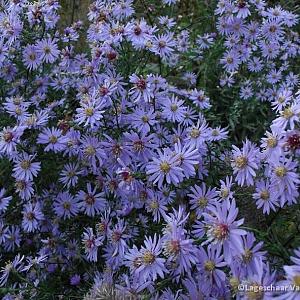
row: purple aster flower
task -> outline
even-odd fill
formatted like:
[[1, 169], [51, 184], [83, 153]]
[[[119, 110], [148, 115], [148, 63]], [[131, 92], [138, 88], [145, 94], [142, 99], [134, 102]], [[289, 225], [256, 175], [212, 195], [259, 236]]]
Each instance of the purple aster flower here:
[[22, 199], [29, 200], [34, 193], [33, 185], [32, 181], [20, 180], [16, 180], [16, 181], [15, 185], [16, 191]]
[[[296, 170], [298, 166], [297, 162], [296, 162], [286, 158], [282, 157], [278, 162], [272, 162], [271, 184], [274, 188], [274, 192], [278, 195], [291, 194], [296, 191], [300, 182], [299, 176]], [[280, 205], [283, 206], [285, 197], [283, 197], [280, 202]]]
[[158, 158], [153, 158], [151, 162], [147, 165], [147, 174], [150, 175], [149, 180], [154, 182], [154, 184], [158, 182], [158, 186], [161, 187], [165, 179], [168, 184], [174, 183], [172, 184], [178, 185], [183, 179], [183, 172], [182, 168], [178, 166], [179, 164], [179, 159], [178, 155], [174, 155], [170, 149], [166, 148], [162, 152], [158, 149]]
[[211, 205], [216, 202], [217, 198], [217, 193], [215, 188], [211, 189], [211, 187], [207, 188], [204, 182], [201, 187], [197, 185], [196, 185], [190, 189], [192, 193], [187, 195], [191, 198], [190, 203], [192, 204], [191, 209], [196, 209], [196, 214], [197, 212], [198, 217], [201, 217], [202, 213], [208, 209], [210, 205]]
[[104, 98], [102, 99], [98, 99], [93, 97], [88, 96], [80, 101], [81, 107], [76, 109], [77, 114], [76, 117], [76, 122], [79, 124], [83, 124], [84, 127], [89, 126], [92, 128], [96, 126], [97, 128], [100, 124], [99, 120], [100, 121], [103, 117], [104, 109], [106, 105], [106, 102]]
[[52, 151], [56, 153], [62, 151], [66, 148], [67, 138], [67, 137], [62, 135], [62, 131], [53, 127], [51, 129], [49, 128], [45, 128], [42, 133], [39, 134], [37, 141], [37, 143], [41, 144], [45, 144], [47, 145], [44, 150], [44, 151], [49, 152], [47, 151]]
[[9, 155], [16, 151], [16, 147], [23, 133], [25, 128], [16, 126], [17, 127], [12, 128], [8, 127], [4, 127], [0, 133], [0, 153], [5, 153]]
[[36, 70], [42, 62], [40, 54], [38, 54], [36, 46], [32, 45], [27, 45], [24, 50], [23, 53], [23, 62], [26, 68], [27, 68], [30, 70]]
[[95, 236], [93, 232], [92, 228], [86, 228], [84, 233], [83, 234], [82, 239], [82, 243], [84, 246], [86, 256], [87, 260], [93, 262], [97, 262], [98, 258], [97, 259], [98, 250], [99, 246], [101, 246], [103, 242], [104, 238], [100, 236]]
[[30, 203], [24, 206], [23, 215], [22, 226], [26, 232], [32, 232], [39, 228], [39, 222], [43, 220], [44, 219], [44, 215], [41, 210], [40, 205], [38, 202], [34, 204]]
[[161, 218], [161, 217], [165, 217], [165, 214], [168, 209], [166, 205], [167, 205], [167, 200], [163, 198], [160, 194], [156, 193], [157, 194], [151, 193], [149, 198], [146, 202], [145, 207], [147, 211], [147, 212], [152, 213], [154, 223], [155, 222], [160, 222]]
[[37, 43], [36, 46], [36, 50], [43, 62], [50, 63], [54, 63], [58, 57], [60, 53], [60, 52], [56, 43], [56, 40], [52, 40], [51, 38], [45, 38]]
[[6, 211], [8, 207], [11, 200], [12, 200], [12, 196], [4, 197], [4, 196], [6, 192], [5, 188], [1, 188], [3, 189], [0, 189], [0, 211], [1, 213]]
[[134, 102], [139, 102], [142, 100], [146, 102], [147, 103], [149, 103], [153, 97], [153, 93], [152, 89], [151, 84], [148, 78], [139, 77], [135, 74], [134, 74], [130, 76], [130, 83], [134, 83], [134, 87], [130, 89], [129, 94]]
[[1, 287], [5, 285], [7, 283], [9, 275], [14, 272], [18, 274], [21, 270], [23, 266], [22, 261], [24, 260], [24, 256], [21, 256], [19, 253], [17, 256], [16, 255], [14, 259], [11, 263], [10, 261], [6, 263], [4, 267], [3, 266], [0, 272], [1, 277], [0, 278], [0, 285]]
[[79, 202], [78, 205], [81, 210], [82, 211], [89, 216], [95, 217], [95, 214], [98, 214], [105, 209], [106, 205], [106, 201], [104, 198], [104, 193], [97, 193], [97, 188], [96, 186], [93, 190], [90, 183], [87, 183], [87, 192], [83, 191], [82, 190], [78, 192], [76, 196], [76, 200]]
[[200, 263], [197, 267], [199, 271], [203, 272], [204, 280], [208, 281], [205, 290], [205, 291], [209, 295], [215, 283], [220, 289], [224, 285], [226, 277], [225, 273], [220, 269], [228, 264], [224, 261], [224, 258], [221, 252], [221, 248], [213, 244], [212, 244], [207, 247], [207, 252], [201, 247], [199, 250], [199, 255], [198, 255]]
[[198, 120], [197, 125], [195, 125], [187, 129], [187, 135], [186, 141], [192, 145], [196, 148], [201, 148], [205, 142], [209, 140], [209, 131], [208, 126], [205, 121]]
[[4, 243], [4, 249], [7, 251], [15, 251], [16, 246], [19, 249], [21, 240], [20, 229], [18, 226], [13, 225], [9, 227], [7, 233], [7, 238]]
[[167, 263], [170, 263], [175, 272], [174, 276], [175, 275], [180, 274], [186, 272], [190, 273], [192, 266], [198, 262], [198, 259], [196, 255], [197, 249], [193, 244], [193, 240], [186, 237], [185, 230], [175, 224], [170, 223], [166, 226], [170, 227], [167, 232], [162, 239], [163, 243], [163, 251], [167, 258]]
[[157, 237], [155, 233], [153, 240], [150, 236], [145, 238], [144, 245], [139, 252], [136, 248], [131, 249], [130, 253], [126, 254], [125, 257], [129, 262], [127, 263], [132, 263], [135, 267], [134, 273], [139, 276], [144, 280], [150, 280], [155, 281], [159, 275], [159, 277], [164, 278], [164, 274], [167, 270], [164, 264], [166, 259], [160, 257], [161, 251], [162, 253], [162, 248], [161, 239]]
[[230, 263], [233, 256], [242, 252], [242, 236], [246, 234], [246, 232], [238, 227], [243, 224], [244, 220], [242, 219], [237, 221], [235, 220], [238, 214], [238, 210], [233, 199], [230, 207], [228, 210], [226, 202], [220, 203], [216, 202], [214, 208], [213, 206], [209, 208], [209, 213], [203, 213], [205, 219], [204, 222], [208, 228], [207, 233], [208, 240], [204, 244], [212, 243], [218, 245], [219, 247], [223, 247], [223, 252], [225, 260]]
[[151, 51], [163, 58], [167, 58], [173, 54], [176, 43], [173, 36], [173, 33], [169, 32], [167, 32], [156, 37], [155, 35], [153, 42], [152, 43]]
[[186, 107], [182, 104], [184, 104], [184, 100], [180, 100], [175, 96], [173, 94], [172, 98], [170, 98], [168, 97], [163, 103], [163, 110], [162, 115], [165, 119], [169, 121], [176, 122], [176, 121], [180, 123], [183, 121], [185, 115]]
[[269, 214], [271, 210], [276, 211], [276, 206], [278, 206], [278, 199], [276, 193], [274, 193], [274, 190], [267, 179], [265, 182], [264, 180], [261, 180], [256, 183], [256, 191], [253, 195], [253, 197], [256, 201], [256, 204], [258, 209], [263, 208], [263, 213], [265, 214]]
[[128, 247], [126, 242], [130, 236], [126, 233], [128, 230], [127, 226], [129, 226], [121, 219], [119, 219], [117, 224], [111, 229], [108, 229], [108, 238], [112, 245], [114, 249], [112, 256], [113, 255], [114, 256], [118, 255], [122, 257], [123, 257]]
[[141, 109], [139, 108], [135, 110], [135, 112], [128, 117], [130, 124], [140, 132], [144, 133], [148, 133], [149, 132], [151, 127], [149, 126], [153, 126], [156, 123], [154, 110], [152, 108], [147, 111], [148, 110]]
[[245, 183], [247, 186], [255, 184], [252, 178], [256, 176], [255, 170], [259, 169], [258, 168], [258, 154], [259, 150], [248, 140], [245, 141], [247, 142], [243, 142], [243, 146], [242, 150], [233, 145], [233, 152], [232, 150], [233, 155], [232, 164], [233, 172], [236, 176], [235, 181], [242, 187]]
[[35, 176], [36, 178], [38, 173], [41, 169], [41, 163], [39, 162], [32, 162], [32, 161], [35, 157], [35, 155], [28, 155], [28, 154], [24, 152], [15, 158], [15, 165], [13, 169], [13, 176], [17, 179], [19, 180], [32, 181]]
[[56, 215], [64, 219], [68, 219], [72, 217], [77, 215], [79, 211], [79, 205], [77, 199], [73, 199], [75, 198], [68, 192], [62, 192], [57, 195], [57, 196], [53, 206], [54, 212], [55, 210]]
[[78, 274], [73, 275], [70, 279], [70, 283], [72, 286], [76, 286], [80, 284], [81, 282], [81, 276]]
[[79, 168], [78, 164], [74, 163], [68, 163], [63, 167], [65, 168], [61, 171], [59, 181], [65, 185], [69, 188], [71, 187], [75, 187], [78, 181], [78, 175], [82, 174], [82, 171], [77, 169], [79, 169]]
[[103, 163], [103, 159], [105, 159], [106, 155], [98, 138], [97, 137], [89, 136], [85, 136], [81, 138], [81, 144], [80, 148], [81, 152], [80, 154], [84, 160], [88, 161], [93, 169], [95, 170], [97, 169], [97, 165], [101, 166]]

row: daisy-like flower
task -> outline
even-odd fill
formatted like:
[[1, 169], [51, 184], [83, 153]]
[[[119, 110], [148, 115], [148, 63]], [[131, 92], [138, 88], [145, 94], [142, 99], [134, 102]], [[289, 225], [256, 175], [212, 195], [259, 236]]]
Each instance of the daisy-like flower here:
[[198, 217], [201, 217], [202, 213], [208, 209], [210, 205], [211, 205], [216, 202], [217, 198], [217, 193], [215, 188], [211, 189], [211, 187], [207, 188], [204, 182], [201, 187], [197, 185], [191, 188], [191, 193], [187, 195], [191, 198], [190, 203], [192, 204], [191, 209], [196, 209], [196, 214], [197, 212]]
[[183, 170], [185, 177], [189, 178], [190, 177], [195, 175], [196, 173], [195, 168], [198, 164], [200, 160], [200, 156], [199, 152], [194, 146], [189, 144], [189, 143], [182, 145], [179, 139], [178, 141], [174, 146], [175, 153], [179, 160], [179, 165]]
[[233, 169], [233, 172], [236, 176], [235, 181], [241, 186], [246, 185], [248, 186], [254, 183], [253, 179], [256, 175], [255, 170], [259, 169], [258, 168], [258, 149], [247, 139], [243, 144], [242, 150], [241, 150], [233, 144], [233, 150], [232, 152], [233, 156], [232, 160], [231, 165]]
[[167, 210], [168, 210], [166, 205], [167, 203], [166, 199], [165, 199], [160, 195], [158, 193], [156, 194], [153, 193], [146, 202], [146, 205], [145, 205], [147, 212], [152, 213], [154, 222], [160, 222], [162, 216], [164, 219]]
[[57, 216], [62, 218], [65, 220], [77, 215], [79, 211], [79, 207], [77, 199], [76, 199], [68, 192], [62, 192], [57, 195], [57, 196], [53, 206], [55, 212]]
[[181, 100], [180, 100], [175, 96], [173, 94], [172, 98], [170, 98], [168, 97], [163, 103], [163, 110], [162, 114], [165, 119], [169, 121], [176, 122], [176, 121], [180, 123], [184, 120], [186, 109], [187, 108], [183, 105], [185, 101]]
[[205, 121], [202, 121], [198, 120], [197, 125], [195, 125], [187, 129], [187, 137], [185, 140], [196, 148], [199, 148], [208, 140], [209, 136], [209, 131], [208, 126]]
[[227, 132], [226, 128], [222, 128], [219, 126], [215, 128], [212, 128], [210, 131], [210, 140], [213, 141], [218, 141], [227, 139], [228, 135], [228, 130]]
[[36, 178], [38, 173], [41, 169], [41, 163], [39, 162], [35, 162], [31, 161], [35, 158], [35, 155], [30, 155], [24, 152], [22, 154], [18, 156], [15, 160], [15, 165], [13, 169], [13, 176], [17, 179], [19, 180], [32, 181], [35, 176]]
[[291, 105], [286, 107], [281, 111], [280, 112], [280, 117], [276, 118], [273, 122], [273, 124], [280, 128], [284, 129], [283, 130], [287, 128], [288, 124], [291, 130], [293, 130], [295, 128], [295, 124], [296, 122], [299, 123], [300, 108], [300, 104], [295, 103]]
[[30, 232], [32, 232], [39, 228], [39, 222], [43, 220], [44, 219], [44, 215], [41, 210], [40, 205], [38, 202], [34, 204], [30, 203], [24, 206], [23, 215], [22, 227], [23, 227], [25, 231]]
[[36, 50], [39, 54], [43, 62], [50, 63], [54, 63], [58, 57], [60, 53], [60, 52], [58, 49], [58, 47], [55, 40], [53, 40], [50, 38], [45, 38], [37, 43], [36, 46]]
[[[161, 238], [157, 238], [156, 233], [153, 238], [149, 237], [145, 237], [144, 245], [135, 255], [131, 255], [134, 253], [130, 253], [130, 255], [125, 255], [125, 258], [130, 261], [134, 258], [134, 263], [137, 268], [136, 268], [134, 273], [139, 276], [144, 280], [151, 280], [155, 281], [159, 277], [164, 279], [164, 273], [168, 272], [164, 264], [166, 259], [160, 257], [162, 250], [162, 245]], [[136, 248], [134, 252], [138, 251]]]
[[107, 158], [106, 157], [106, 154], [103, 149], [102, 145], [97, 137], [89, 136], [85, 136], [80, 139], [81, 143], [82, 143], [80, 147], [81, 152], [80, 154], [84, 160], [88, 161], [93, 169], [95, 170], [97, 169], [97, 165], [101, 166], [103, 163], [103, 159]]
[[15, 126], [14, 128], [6, 127], [4, 127], [0, 133], [0, 153], [4, 153], [9, 155], [16, 151], [16, 147], [24, 131], [25, 127]]
[[207, 109], [211, 107], [210, 103], [209, 102], [209, 97], [206, 96], [204, 92], [205, 91], [195, 89], [190, 92], [189, 97], [193, 102], [193, 103], [201, 109]]
[[33, 185], [32, 181], [20, 180], [16, 180], [15, 185], [16, 191], [22, 199], [27, 200], [29, 200], [34, 193]]
[[22, 261], [23, 261], [25, 257], [18, 254], [11, 263], [11, 261], [10, 261], [6, 263], [4, 267], [3, 266], [0, 272], [0, 287], [4, 286], [7, 283], [9, 276], [12, 272], [16, 272], [16, 273], [20, 272], [23, 266]]
[[85, 253], [87, 260], [93, 262], [97, 262], [98, 258], [97, 259], [98, 250], [99, 246], [101, 246], [103, 242], [104, 238], [103, 236], [97, 236], [93, 233], [93, 229], [91, 228], [86, 228], [84, 233], [83, 234], [82, 239], [82, 243], [84, 247]]
[[37, 141], [38, 144], [43, 144], [47, 145], [44, 150], [44, 151], [49, 152], [47, 151], [52, 151], [56, 153], [64, 150], [68, 141], [67, 137], [62, 135], [62, 131], [53, 127], [51, 129], [49, 128], [45, 128], [42, 133], [39, 134]]
[[167, 58], [172, 55], [173, 51], [174, 53], [174, 48], [176, 45], [176, 43], [173, 36], [173, 33], [170, 32], [159, 35], [158, 37], [154, 37], [154, 39], [152, 43], [151, 51], [163, 58]]
[[223, 286], [226, 278], [226, 274], [220, 269], [228, 264], [224, 260], [224, 256], [222, 255], [221, 248], [214, 244], [210, 244], [207, 248], [207, 252], [201, 247], [199, 253], [199, 258], [200, 264], [197, 266], [199, 271], [204, 272], [204, 278], [208, 281], [209, 285], [207, 286], [208, 290], [207, 292], [213, 288], [214, 283], [220, 288]]
[[238, 210], [236, 206], [235, 200], [232, 200], [229, 210], [227, 206], [225, 202], [220, 203], [216, 202], [215, 205], [210, 207], [208, 212], [203, 212], [204, 218], [204, 224], [208, 227], [207, 234], [208, 239], [202, 244], [208, 244], [212, 243], [217, 245], [223, 248], [223, 252], [225, 260], [230, 263], [233, 256], [242, 252], [242, 241], [241, 237], [246, 234], [246, 231], [239, 228], [239, 226], [243, 224], [244, 218], [237, 221], [235, 220], [238, 214]]
[[196, 255], [197, 251], [196, 247], [193, 244], [193, 240], [186, 237], [185, 229], [176, 226], [176, 224], [172, 223], [168, 223], [167, 227], [169, 227], [167, 234], [163, 237], [162, 241], [163, 245], [163, 251], [167, 258], [167, 262], [172, 264], [172, 265], [175, 270], [175, 274], [181, 274], [185, 272], [190, 272], [192, 265], [197, 263], [198, 259]]
[[5, 197], [4, 194], [5, 196], [6, 191], [3, 187], [1, 190], [0, 188], [0, 212], [5, 212], [7, 209], [11, 200], [12, 200], [12, 196]]
[[76, 185], [78, 181], [78, 175], [82, 174], [82, 171], [78, 170], [79, 168], [78, 164], [76, 163], [68, 163], [63, 167], [65, 168], [61, 171], [59, 181], [68, 187], [68, 188], [76, 186]]
[[217, 194], [219, 197], [221, 202], [223, 202], [223, 201], [227, 203], [227, 207], [229, 210], [230, 203], [231, 205], [230, 199], [231, 201], [234, 197], [234, 192], [231, 190], [233, 183], [232, 184], [233, 178], [230, 176], [229, 178], [227, 175], [225, 181], [221, 180], [220, 181], [220, 188], [221, 189], [217, 190]]
[[88, 96], [80, 101], [81, 107], [76, 109], [77, 114], [75, 118], [76, 118], [76, 122], [79, 124], [83, 124], [84, 127], [90, 126], [92, 128], [96, 127], [100, 125], [100, 121], [103, 117], [104, 109], [106, 105], [106, 101], [103, 99], [92, 98]]
[[299, 175], [297, 171], [298, 164], [290, 158], [288, 159], [282, 156], [278, 162], [273, 162], [272, 167], [271, 179], [271, 183], [274, 187], [275, 190], [281, 194], [285, 193], [287, 192], [291, 194], [293, 191], [297, 191], [298, 184], [300, 183]]
[[278, 204], [277, 197], [273, 189], [268, 180], [264, 181], [265, 180], [261, 180], [256, 183], [256, 190], [254, 194], [253, 193], [253, 197], [256, 201], [256, 204], [258, 209], [263, 208], [263, 213], [265, 214], [269, 214], [271, 210], [276, 211], [276, 207]]
[[170, 149], [166, 148], [162, 150], [164, 151], [158, 150], [158, 158], [153, 158], [151, 162], [147, 165], [146, 170], [147, 168], [147, 174], [150, 175], [149, 180], [154, 182], [154, 184], [158, 182], [158, 186], [161, 187], [165, 179], [168, 184], [172, 183], [176, 185], [182, 181], [184, 176], [183, 171], [181, 167], [179, 167], [179, 157], [173, 153]]
[[135, 86], [130, 89], [129, 94], [134, 102], [139, 102], [142, 100], [148, 103], [150, 102], [153, 97], [153, 92], [149, 78], [140, 77], [135, 74], [134, 74], [130, 76], [130, 83], [135, 84], [133, 85]]
[[78, 201], [79, 208], [86, 214], [93, 217], [97, 214], [98, 214], [104, 210], [106, 206], [106, 201], [104, 198], [104, 193], [97, 193], [97, 186], [93, 189], [90, 183], [87, 183], [87, 192], [83, 191], [82, 190], [77, 193], [76, 198]]
[[24, 50], [23, 53], [23, 62], [26, 68], [30, 70], [36, 70], [42, 62], [40, 54], [37, 51], [37, 50], [36, 46], [32, 45], [27, 45]]

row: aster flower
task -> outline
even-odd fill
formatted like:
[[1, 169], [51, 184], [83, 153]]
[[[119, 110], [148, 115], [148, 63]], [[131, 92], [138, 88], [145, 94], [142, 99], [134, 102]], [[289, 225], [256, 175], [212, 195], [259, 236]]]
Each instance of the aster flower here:
[[14, 259], [11, 263], [11, 261], [7, 262], [0, 272], [1, 275], [0, 280], [0, 285], [1, 287], [5, 285], [7, 283], [9, 276], [12, 272], [17, 272], [17, 273], [21, 271], [23, 265], [22, 264], [23, 259], [24, 261], [24, 256], [21, 256], [19, 253]]
[[163, 251], [167, 258], [167, 263], [171, 263], [173, 269], [175, 269], [175, 275], [180, 273], [186, 272], [190, 273], [193, 263], [195, 265], [198, 260], [196, 255], [197, 249], [193, 244], [193, 240], [186, 237], [185, 230], [181, 228], [176, 226], [176, 224], [167, 224], [172, 228], [168, 232], [163, 238]]
[[[141, 277], [144, 281], [149, 279], [155, 281], [159, 275], [159, 277], [164, 278], [164, 273], [167, 273], [167, 269], [164, 265], [165, 259], [160, 257], [161, 251], [162, 253], [162, 248], [161, 239], [156, 237], [156, 233], [153, 238], [149, 237], [145, 237], [144, 246], [136, 253], [137, 249], [135, 249], [133, 253], [127, 254], [126, 253], [125, 258], [130, 261], [134, 258], [134, 263], [137, 267], [134, 273]], [[135, 252], [135, 256], [131, 255]]]
[[98, 249], [100, 245], [101, 247], [104, 238], [102, 237], [95, 236], [93, 232], [92, 228], [86, 228], [84, 234], [83, 232], [82, 240], [82, 244], [83, 244], [87, 260], [93, 262], [97, 262], [98, 258], [97, 259]]
[[215, 283], [220, 289], [224, 284], [226, 276], [224, 272], [219, 268], [221, 268], [227, 265], [221, 252], [221, 248], [212, 244], [207, 247], [207, 252], [202, 248], [199, 249], [199, 253], [198, 255], [200, 263], [197, 267], [199, 271], [204, 272], [204, 280], [208, 281], [208, 284], [205, 289], [207, 294], [209, 294]]
[[201, 187], [197, 185], [196, 185], [190, 189], [192, 193], [187, 195], [191, 198], [190, 203], [192, 204], [191, 209], [196, 209], [196, 214], [197, 212], [198, 217], [201, 217], [202, 213], [208, 209], [210, 205], [214, 203], [217, 199], [217, 195], [215, 187], [214, 189], [209, 188], [211, 187], [207, 188], [204, 182]]
[[96, 126], [97, 128], [100, 124], [99, 120], [100, 121], [103, 117], [104, 109], [106, 105], [106, 101], [102, 98], [101, 100], [88, 97], [88, 98], [82, 100], [81, 103], [81, 107], [76, 109], [77, 114], [76, 117], [76, 122], [79, 124], [83, 124], [84, 127], [89, 126], [92, 128]]
[[69, 188], [71, 187], [75, 187], [77, 183], [79, 178], [78, 175], [82, 174], [82, 171], [77, 169], [79, 169], [79, 168], [78, 164], [74, 163], [67, 163], [66, 165], [65, 163], [64, 169], [61, 171], [59, 181], [65, 185]]
[[16, 246], [18, 249], [20, 246], [21, 239], [20, 228], [17, 226], [13, 225], [9, 227], [6, 234], [7, 234], [7, 238], [4, 243], [4, 249], [7, 251], [15, 251]]
[[82, 190], [78, 192], [76, 196], [76, 200], [78, 201], [78, 205], [81, 210], [85, 212], [88, 216], [93, 216], [94, 218], [95, 214], [99, 214], [104, 209], [106, 205], [106, 201], [103, 197], [105, 193], [97, 193], [97, 188], [92, 188], [91, 184], [87, 182], [87, 192], [83, 191]]
[[26, 232], [32, 232], [39, 228], [39, 222], [43, 220], [44, 219], [44, 215], [41, 210], [40, 204], [38, 202], [34, 204], [30, 203], [24, 206], [23, 215], [22, 226]]
[[62, 151], [66, 148], [67, 138], [67, 137], [62, 135], [62, 131], [53, 127], [51, 129], [49, 128], [45, 128], [39, 135], [37, 141], [37, 143], [47, 145], [44, 150], [44, 151], [49, 152], [47, 151], [52, 151], [55, 153]]
[[205, 142], [209, 139], [209, 131], [208, 126], [205, 121], [202, 121], [198, 120], [197, 125], [195, 125], [187, 129], [187, 137], [185, 140], [196, 148], [201, 148]]
[[237, 183], [241, 186], [245, 184], [248, 186], [254, 183], [253, 179], [256, 175], [255, 170], [259, 169], [258, 168], [258, 149], [247, 139], [243, 144], [242, 150], [233, 145], [233, 152], [232, 150], [233, 156], [232, 162], [231, 164], [233, 169], [233, 173], [237, 175], [235, 179]]
[[37, 177], [38, 172], [41, 170], [41, 163], [39, 162], [32, 162], [32, 161], [35, 157], [35, 155], [30, 155], [24, 152], [22, 154], [18, 156], [15, 160], [15, 166], [13, 169], [13, 175], [16, 179], [20, 180], [31, 181], [33, 180], [33, 177]]
[[43, 62], [49, 63], [53, 63], [58, 57], [60, 52], [58, 49], [58, 47], [55, 40], [53, 40], [50, 38], [45, 38], [37, 43], [36, 46], [36, 50], [39, 54]]
[[7, 209], [11, 200], [12, 200], [12, 196], [8, 196], [6, 197], [4, 196], [6, 192], [5, 188], [1, 188], [3, 189], [0, 189], [0, 212], [5, 212]]
[[68, 219], [72, 217], [77, 215], [79, 211], [79, 205], [77, 199], [73, 199], [75, 198], [68, 192], [62, 192], [57, 195], [57, 196], [53, 206], [56, 215], [64, 219]]
[[243, 218], [237, 221], [235, 220], [238, 214], [238, 210], [236, 207], [235, 201], [233, 199], [230, 207], [228, 210], [226, 202], [220, 203], [216, 202], [214, 207], [210, 207], [208, 212], [203, 212], [204, 218], [204, 222], [208, 228], [207, 233], [208, 240], [204, 244], [212, 243], [218, 245], [218, 247], [222, 247], [225, 260], [230, 263], [234, 254], [241, 253], [242, 249], [242, 236], [246, 234], [246, 231], [239, 228], [239, 226], [243, 224]]
[[[298, 165], [296, 162], [292, 161], [292, 159], [288, 159], [283, 157], [281, 157], [279, 161], [272, 164], [271, 183], [274, 188], [274, 191], [281, 194], [288, 193], [292, 195], [293, 191], [297, 191], [298, 184], [300, 183], [299, 176], [296, 172], [295, 172]], [[283, 204], [281, 200], [281, 202], [281, 207]]]
[[178, 166], [179, 164], [179, 160], [177, 155], [174, 156], [170, 149], [164, 149], [163, 152], [158, 149], [158, 158], [153, 158], [151, 162], [147, 165], [147, 174], [150, 175], [149, 180], [153, 181], [154, 185], [157, 182], [159, 187], [162, 186], [164, 179], [168, 184], [172, 183], [176, 185], [180, 183], [183, 179], [183, 172], [182, 168]]
[[163, 103], [163, 111], [162, 113], [163, 117], [169, 121], [176, 122], [176, 121], [180, 123], [183, 121], [186, 108], [183, 104], [184, 104], [184, 101], [179, 99], [173, 95], [172, 98], [170, 98], [168, 97]]
[[130, 83], [135, 84], [133, 85], [135, 86], [130, 89], [129, 94], [134, 102], [139, 102], [143, 100], [148, 103], [150, 102], [152, 97], [153, 97], [153, 91], [151, 85], [148, 78], [146, 78], [140, 77], [135, 74], [134, 74], [130, 76]]
[[16, 148], [19, 141], [23, 133], [25, 128], [18, 126], [13, 127], [15, 128], [5, 127], [4, 127], [0, 133], [0, 153], [5, 153], [9, 155], [16, 151]]
[[169, 32], [154, 37], [154, 39], [152, 43], [151, 51], [163, 58], [168, 58], [173, 53], [176, 43], [173, 37], [173, 33]]
[[23, 53], [23, 62], [27, 69], [28, 68], [30, 70], [36, 70], [42, 62], [41, 57], [38, 53], [37, 50], [36, 46], [32, 45], [27, 45], [24, 50]]
[[165, 214], [168, 209], [166, 205], [167, 205], [167, 201], [160, 195], [158, 193], [156, 194], [153, 193], [146, 202], [145, 206], [147, 211], [147, 212], [152, 213], [154, 223], [155, 222], [160, 222], [161, 218], [161, 217], [165, 217]]
[[276, 211], [276, 207], [278, 204], [277, 200], [277, 196], [274, 192], [274, 190], [267, 179], [266, 181], [262, 180], [261, 180], [256, 183], [256, 191], [253, 195], [253, 197], [256, 201], [257, 208], [263, 208], [263, 213], [265, 214], [269, 214], [271, 210]]

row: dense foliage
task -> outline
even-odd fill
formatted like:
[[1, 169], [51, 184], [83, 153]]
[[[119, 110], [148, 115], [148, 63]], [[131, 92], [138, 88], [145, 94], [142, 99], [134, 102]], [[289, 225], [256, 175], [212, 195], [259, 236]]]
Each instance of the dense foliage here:
[[300, 299], [299, 197], [300, 115], [299, 70], [300, 42], [297, 13], [261, 0], [180, 1], [176, 0], [98, 0], [89, 5], [88, 24], [78, 20], [66, 28], [61, 28], [59, 0], [0, 0], [0, 269], [0, 296], [4, 299], [178, 299]]

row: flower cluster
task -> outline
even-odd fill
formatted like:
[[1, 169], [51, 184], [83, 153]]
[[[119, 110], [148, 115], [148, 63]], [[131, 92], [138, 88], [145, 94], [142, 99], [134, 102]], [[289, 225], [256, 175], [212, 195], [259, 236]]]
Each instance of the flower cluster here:
[[[300, 249], [290, 258], [295, 265], [284, 265], [293, 252], [282, 247], [283, 262], [271, 252], [260, 234], [245, 225], [247, 217], [238, 207], [244, 201], [252, 201], [262, 215], [276, 215], [288, 207], [296, 207], [299, 199], [300, 115], [300, 95], [297, 91], [298, 77], [294, 70], [293, 60], [300, 56], [300, 37], [293, 29], [298, 23], [298, 16], [280, 7], [270, 7], [262, 0], [220, 0], [215, 3], [213, 32], [193, 33], [188, 26], [178, 26], [181, 18], [172, 16], [178, 7], [178, 0], [157, 1], [157, 9], [146, 1], [116, 0], [98, 0], [91, 3], [87, 16], [88, 27], [78, 20], [63, 30], [60, 25], [59, 0], [26, 0], [0, 2], [0, 252], [0, 294], [3, 299], [50, 299], [54, 294], [69, 300], [75, 295], [87, 299], [119, 298], [172, 300], [227, 299], [236, 296], [240, 299], [270, 299], [277, 296], [281, 299], [299, 299], [299, 294], [290, 290], [288, 294], [258, 291], [241, 293], [238, 289], [240, 283], [258, 286], [294, 284], [300, 288]], [[200, 83], [202, 79], [201, 72], [184, 62], [200, 63], [212, 53], [214, 47], [219, 47], [219, 65], [218, 88], [237, 89], [242, 100], [255, 99], [258, 108], [262, 102], [268, 102], [268, 113], [272, 116], [265, 134], [258, 142], [250, 137], [234, 145], [229, 125], [215, 119], [210, 113], [215, 101]], [[86, 47], [77, 47], [83, 35]]]

